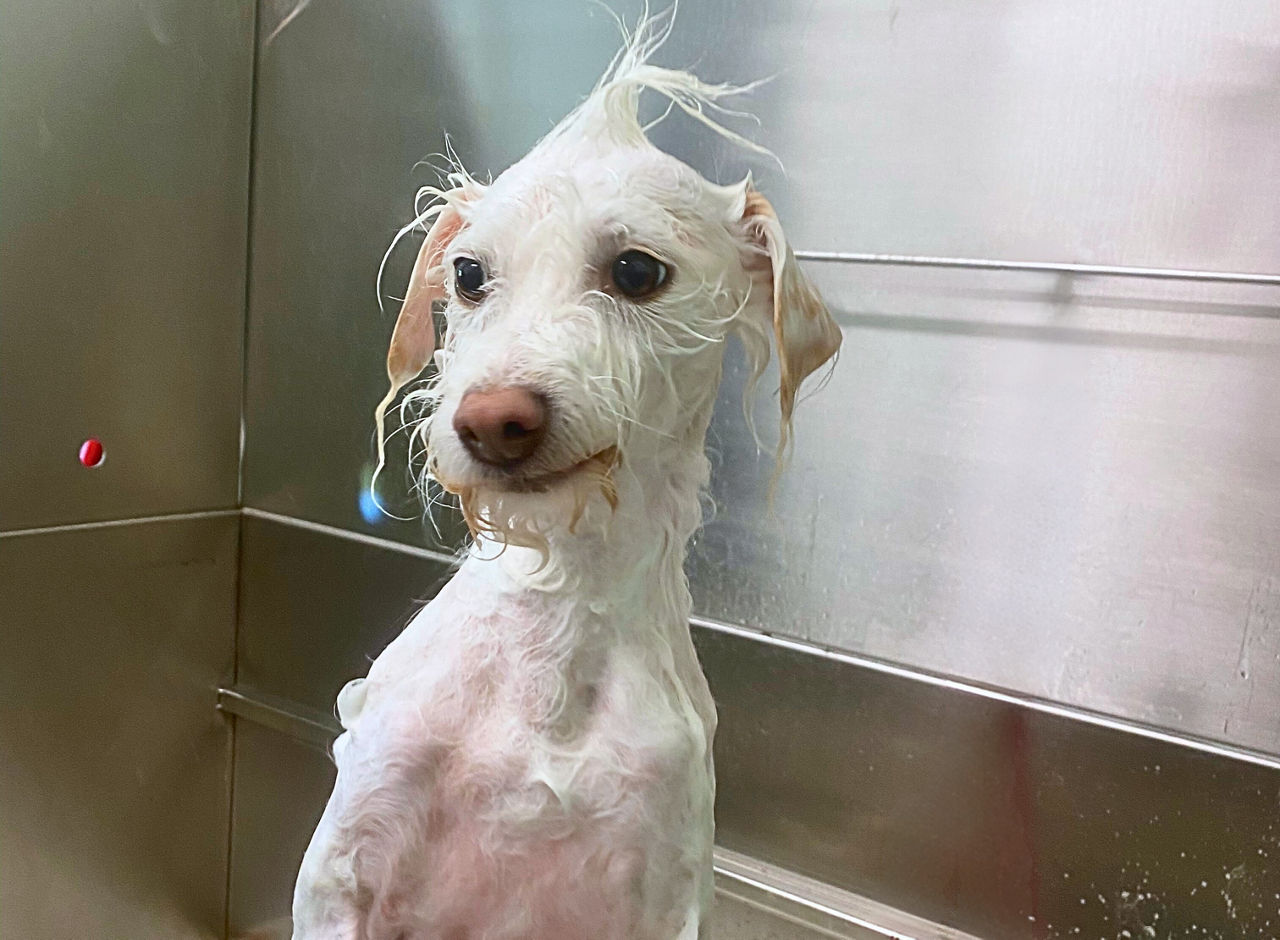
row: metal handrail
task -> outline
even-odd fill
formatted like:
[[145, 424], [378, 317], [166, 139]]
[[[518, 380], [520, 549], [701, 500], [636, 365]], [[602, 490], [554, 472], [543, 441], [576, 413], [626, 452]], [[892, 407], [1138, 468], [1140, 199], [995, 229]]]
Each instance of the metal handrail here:
[[1214, 283], [1226, 283], [1280, 286], [1280, 274], [1212, 271], [1055, 262], [1030, 262], [954, 257], [865, 253], [835, 251], [797, 250], [794, 255], [799, 261], [956, 269], [1048, 273], [1054, 274], [1152, 279]]

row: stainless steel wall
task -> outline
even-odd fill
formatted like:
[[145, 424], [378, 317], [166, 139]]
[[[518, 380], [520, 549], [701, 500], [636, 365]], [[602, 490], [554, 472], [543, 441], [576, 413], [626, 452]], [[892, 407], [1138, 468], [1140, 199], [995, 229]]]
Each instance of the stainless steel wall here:
[[100, 938], [104, 940], [211, 940], [223, 935], [230, 784], [230, 739], [226, 723], [215, 711], [215, 689], [230, 671], [233, 649], [239, 518], [232, 512], [202, 518], [0, 536], [0, 778], [0, 936], [25, 940]]
[[[714, 438], [718, 457], [712, 485], [720, 513], [701, 536], [691, 569], [698, 610], [707, 615], [1196, 735], [1280, 753], [1280, 541], [1280, 289], [1180, 287], [1094, 278], [1063, 286], [1047, 275], [900, 271], [824, 265], [813, 272], [838, 307], [847, 342], [829, 386], [798, 413], [798, 454], [782, 485], [774, 517], [763, 506], [772, 462], [757, 456], [736, 403], [744, 372], [737, 360], [722, 394]], [[772, 411], [766, 401], [756, 410], [762, 427]]]
[[[1039, 275], [813, 265], [846, 331], [845, 354], [827, 389], [801, 409], [797, 454], [773, 517], [761, 496], [771, 468], [746, 436], [736, 403], [742, 370], [736, 350], [713, 432], [719, 514], [699, 541], [691, 567], [700, 613], [1214, 739], [1280, 752], [1274, 714], [1280, 682], [1280, 487], [1280, 289]], [[1105, 4], [739, 3], [687, 0], [663, 62], [693, 63], [709, 78], [779, 77], [751, 98], [760, 138], [788, 167], [753, 166], [800, 248], [1275, 271], [1280, 252], [1280, 106], [1280, 9], [1266, 1]], [[361, 492], [371, 460], [369, 415], [382, 390], [381, 361], [391, 321], [376, 308], [372, 275], [418, 184], [435, 177], [415, 162], [441, 150], [445, 131], [474, 172], [500, 172], [589, 87], [617, 44], [611, 21], [588, 3], [329, 1], [308, 6], [261, 55], [248, 371], [245, 497], [251, 506], [423, 545], [436, 541], [427, 526], [362, 515]], [[659, 131], [664, 143], [719, 179], [738, 178], [749, 164], [742, 155], [675, 119]], [[385, 499], [411, 517], [417, 506], [392, 473]], [[394, 255], [387, 294], [403, 283], [415, 245]]]
[[[0, 530], [236, 505], [253, 6], [246, 2], [184, 3], [177, 0], [116, 0], [87, 4], [72, 0], [11, 0], [0, 6], [0, 131], [4, 149], [0, 169], [0, 303]], [[103, 440], [107, 460], [91, 475], [76, 462], [77, 449], [90, 436]]]
[[[0, 12], [0, 753], [0, 935], [33, 939], [219, 937], [224, 927], [230, 755], [229, 727], [214, 711], [216, 688], [233, 669], [239, 519], [237, 514], [253, 4], [241, 0], [196, 4], [173, 0], [8, 0]], [[105, 443], [105, 462], [90, 471], [76, 461], [81, 442], [92, 436]]]

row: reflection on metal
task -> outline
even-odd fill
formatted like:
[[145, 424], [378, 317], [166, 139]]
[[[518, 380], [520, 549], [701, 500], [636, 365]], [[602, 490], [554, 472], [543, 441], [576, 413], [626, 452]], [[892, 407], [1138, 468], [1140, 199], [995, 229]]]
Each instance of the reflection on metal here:
[[293, 885], [305, 849], [333, 785], [334, 769], [329, 757], [312, 743], [296, 740], [247, 720], [235, 719], [234, 793], [228, 892], [228, 933], [231, 938], [250, 936], [255, 940], [291, 940], [292, 929], [277, 930], [267, 927], [288, 927]]
[[[1270, 863], [1280, 846], [1280, 769], [1264, 755], [1248, 755], [893, 665], [701, 620], [693, 632], [719, 708], [717, 822], [720, 847], [835, 887], [838, 897], [874, 898], [879, 904], [991, 940], [1110, 935], [1159, 923], [1175, 937], [1195, 925], [1224, 936], [1254, 936], [1268, 918], [1280, 923], [1280, 868]], [[308, 715], [327, 712], [344, 681], [362, 673], [396, 628], [395, 611], [407, 616], [449, 570], [403, 551], [259, 518], [245, 518], [240, 669], [251, 676], [250, 698], [261, 692], [305, 703]], [[796, 894], [822, 905], [822, 898], [807, 889]], [[270, 781], [249, 783], [261, 795]], [[856, 917], [863, 908], [836, 907]]]
[[[1268, 754], [1280, 754], [1280, 580], [1273, 549], [1280, 518], [1280, 424], [1273, 419], [1280, 385], [1280, 288], [1113, 280], [1062, 301], [1045, 274], [862, 267], [834, 264], [810, 267], [845, 327], [845, 347], [827, 386], [796, 410], [796, 450], [770, 509], [767, 496], [774, 460], [757, 449], [740, 407], [750, 372], [738, 350], [731, 350], [712, 432], [714, 515], [697, 539], [688, 568], [699, 615], [1169, 731]], [[761, 395], [754, 417], [766, 440], [776, 431], [776, 403]]]
[[0, 541], [0, 869], [0, 936], [25, 939], [124, 938], [131, 940], [208, 940], [221, 935], [224, 915], [230, 740], [225, 724], [214, 712], [215, 691], [233, 660], [238, 518], [224, 515], [51, 532]]
[[883, 254], [812, 250], [797, 250], [794, 257], [804, 261], [911, 267], [1018, 272], [1033, 272], [1092, 276], [1150, 279], [1157, 280], [1280, 286], [1280, 275], [1268, 274], [1208, 271], [1051, 262], [1025, 262], [982, 259]]
[[696, 630], [695, 639], [719, 708], [717, 826], [719, 844], [927, 919], [994, 940], [1046, 937], [1146, 935], [1145, 926], [1172, 937], [1203, 929], [1208, 936], [1270, 936], [1266, 922], [1280, 919], [1280, 873], [1270, 859], [1280, 848], [1276, 770], [1024, 708], [719, 632]]
[[854, 667], [926, 684], [942, 689], [970, 695], [1068, 720], [1090, 724], [1103, 729], [1144, 737], [1163, 744], [1197, 750], [1211, 756], [1254, 764], [1280, 772], [1280, 757], [1190, 736], [1175, 734], [1110, 716], [1035, 698], [898, 665], [761, 631], [694, 617], [694, 627], [734, 636], [808, 656], [813, 656]]

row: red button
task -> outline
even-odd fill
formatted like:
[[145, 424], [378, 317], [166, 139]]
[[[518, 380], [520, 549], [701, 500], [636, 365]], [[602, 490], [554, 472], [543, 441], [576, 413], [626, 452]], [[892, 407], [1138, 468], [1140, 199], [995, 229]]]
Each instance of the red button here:
[[101, 442], [95, 438], [90, 438], [83, 443], [79, 451], [79, 459], [83, 466], [93, 468], [101, 464], [105, 455], [104, 448]]

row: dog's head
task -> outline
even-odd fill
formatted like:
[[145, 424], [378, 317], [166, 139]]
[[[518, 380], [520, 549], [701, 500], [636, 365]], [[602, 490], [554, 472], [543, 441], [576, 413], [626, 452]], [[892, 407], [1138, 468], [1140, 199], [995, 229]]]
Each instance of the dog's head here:
[[[620, 465], [655, 467], [700, 451], [720, 375], [724, 339], [737, 331], [760, 371], [777, 348], [784, 444], [797, 391], [804, 379], [836, 353], [842, 337], [821, 300], [798, 267], [772, 207], [750, 182], [718, 186], [650, 143], [636, 113], [640, 91], [651, 88], [728, 137], [736, 136], [708, 120], [704, 111], [735, 89], [705, 84], [688, 73], [657, 68], [646, 62], [660, 38], [633, 39], [594, 92], [525, 157], [485, 186], [460, 171], [450, 178], [451, 188], [427, 190], [433, 201], [414, 223], [427, 229], [391, 342], [387, 365], [392, 387], [378, 414], [380, 443], [382, 413], [399, 388], [416, 377], [434, 357], [438, 373], [425, 389], [408, 396], [429, 399], [430, 413], [416, 429], [426, 446], [429, 473], [446, 489], [459, 494], [471, 528], [512, 533], [515, 517], [553, 506], [565, 511], [570, 528], [594, 494], [615, 501], [614, 474]], [[443, 303], [446, 330], [437, 350], [432, 309]]]

